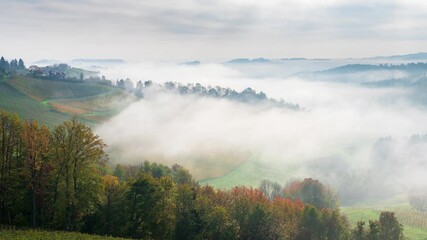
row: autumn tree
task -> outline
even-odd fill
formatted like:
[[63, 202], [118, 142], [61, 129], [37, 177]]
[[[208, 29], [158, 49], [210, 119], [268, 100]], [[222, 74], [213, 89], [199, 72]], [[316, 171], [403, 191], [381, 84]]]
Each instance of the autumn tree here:
[[44, 195], [46, 188], [46, 178], [44, 177], [48, 172], [48, 168], [46, 168], [47, 162], [47, 155], [49, 147], [50, 132], [46, 126], [39, 127], [39, 126], [37, 121], [27, 121], [22, 136], [24, 147], [25, 159], [23, 173], [24, 177], [27, 181], [27, 187], [30, 193], [32, 210], [32, 223], [33, 227], [37, 227], [37, 209], [36, 202], [42, 202], [39, 197]]
[[279, 197], [274, 199], [271, 204], [272, 204], [272, 215], [273, 213], [275, 231], [279, 239], [290, 239], [294, 238], [297, 234], [301, 226], [302, 214], [304, 207], [304, 203], [298, 200], [296, 201], [287, 198], [283, 198]]
[[237, 222], [239, 227], [239, 235], [240, 239], [250, 239], [250, 236], [253, 230], [254, 218], [257, 214], [262, 215], [264, 209], [257, 209], [258, 213], [254, 213], [255, 215], [252, 214], [258, 203], [263, 205], [269, 202], [263, 193], [259, 190], [254, 188], [240, 187], [236, 187], [229, 191], [230, 202], [227, 207], [230, 214]]

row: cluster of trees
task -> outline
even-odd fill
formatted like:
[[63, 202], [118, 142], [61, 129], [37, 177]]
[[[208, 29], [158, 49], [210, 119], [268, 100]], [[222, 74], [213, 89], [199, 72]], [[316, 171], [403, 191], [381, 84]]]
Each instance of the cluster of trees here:
[[378, 221], [374, 221], [370, 220], [368, 222], [368, 229], [365, 229], [366, 222], [362, 221], [358, 221], [356, 228], [352, 232], [352, 238], [359, 240], [373, 240], [371, 239], [380, 240], [387, 240], [391, 239], [398, 240], [405, 239], [403, 235], [403, 226], [399, 223], [395, 217], [393, 212], [381, 212], [380, 216]]
[[81, 82], [85, 81], [84, 72], [92, 73], [85, 70], [74, 68], [64, 63], [59, 63], [61, 64], [56, 64], [48, 66], [43, 67], [39, 67], [35, 65], [30, 66], [28, 75], [35, 78], [43, 79], [47, 80], [64, 81]]
[[2, 112], [0, 116], [0, 224], [23, 225], [38, 227], [49, 227], [68, 230], [79, 230], [82, 218], [93, 211], [98, 200], [102, 184], [101, 178], [106, 159], [104, 151], [105, 145], [97, 136], [93, 134], [90, 128], [74, 120], [68, 121], [58, 126], [52, 131], [45, 126], [39, 126], [36, 121], [22, 122], [16, 115], [12, 115]]
[[261, 92], [257, 92], [251, 88], [247, 88], [239, 92], [229, 88], [223, 88], [219, 86], [214, 87], [210, 86], [206, 87], [198, 83], [195, 84], [191, 83], [185, 85], [180, 83], [172, 82], [167, 82], [163, 84], [155, 85], [150, 80], [143, 82], [139, 80], [135, 86], [129, 78], [125, 80], [121, 79], [116, 81], [116, 86], [118, 87], [134, 93], [138, 97], [144, 97], [145, 92], [153, 88], [157, 91], [167, 91], [177, 93], [181, 95], [195, 95], [205, 97], [219, 98], [246, 103], [257, 104], [264, 104], [270, 106], [285, 108], [296, 110], [300, 109], [299, 105], [285, 102], [283, 99], [279, 100], [267, 97], [265, 93]]
[[[16, 116], [1, 111], [0, 116], [0, 224], [85, 232], [94, 234], [107, 235], [144, 239], [360, 239], [357, 234], [368, 235], [363, 231], [351, 230], [345, 218], [339, 211], [335, 193], [328, 187], [313, 179], [291, 182], [282, 189], [280, 185], [264, 180], [260, 188], [236, 187], [230, 190], [220, 190], [207, 186], [200, 186], [186, 169], [178, 165], [170, 167], [159, 164], [146, 162], [140, 165], [117, 165], [113, 167], [108, 165], [104, 142], [86, 126], [73, 119], [63, 123], [52, 130], [33, 121], [23, 122]], [[395, 234], [397, 220], [390, 214], [377, 224], [380, 233], [387, 231]]]
[[83, 75], [81, 72], [80, 76], [75, 76], [71, 77], [66, 75], [66, 72], [72, 68], [69, 65], [61, 63], [62, 64], [56, 64], [49, 66], [44, 67], [40, 67], [33, 65], [28, 68], [25, 66], [24, 62], [21, 58], [18, 60], [13, 58], [9, 63], [4, 57], [0, 57], [0, 77], [8, 75], [27, 75], [33, 77], [42, 79], [55, 80], [83, 81]]
[[22, 59], [16, 60], [18, 59], [12, 59], [10, 62], [8, 61], [2, 56], [0, 59], [0, 77], [9, 74], [13, 74], [17, 72], [15, 71], [21, 70], [25, 70], [26, 68], [23, 60]]
[[311, 178], [307, 178], [303, 180], [296, 180], [289, 182], [284, 188], [278, 183], [267, 180], [262, 180], [260, 184], [259, 188], [270, 201], [278, 197], [286, 198], [294, 200], [300, 200], [307, 204], [310, 204], [316, 207], [321, 209], [326, 208], [333, 209], [337, 209], [339, 205], [337, 193], [335, 191], [332, 187], [325, 185], [321, 183], [317, 180]]

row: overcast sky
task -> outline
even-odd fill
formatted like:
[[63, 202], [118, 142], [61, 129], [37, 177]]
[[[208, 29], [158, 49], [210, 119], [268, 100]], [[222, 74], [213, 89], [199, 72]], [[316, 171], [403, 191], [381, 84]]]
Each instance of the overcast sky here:
[[47, 58], [64, 60], [76, 58], [121, 58], [131, 61], [185, 61], [189, 60], [218, 61], [240, 57], [263, 57], [272, 58], [295, 57], [325, 58], [356, 57], [410, 53], [427, 51], [427, 1], [418, 0], [380, 1], [349, 0], [345, 1], [333, 0], [144, 0], [0, 0], [0, 54], [8, 58], [22, 57], [30, 61]]

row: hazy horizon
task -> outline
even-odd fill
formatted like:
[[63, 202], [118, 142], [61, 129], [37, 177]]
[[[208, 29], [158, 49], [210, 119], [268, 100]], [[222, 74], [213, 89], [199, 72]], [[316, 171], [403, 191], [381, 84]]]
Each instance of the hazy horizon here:
[[179, 0], [170, 5], [169, 1], [144, 2], [131, 0], [117, 1], [81, 0], [77, 1], [27, 0], [8, 1], [0, 0], [0, 13], [4, 21], [0, 22], [0, 30], [2, 37], [0, 52], [8, 58], [22, 57], [30, 62], [45, 58], [65, 60], [79, 58], [121, 58], [132, 62], [149, 61], [165, 61], [180, 62], [194, 60], [209, 62], [219, 62], [237, 57], [250, 58], [264, 57], [269, 58], [295, 57], [318, 58], [356, 58], [422, 52], [427, 51], [425, 44], [427, 37], [425, 33], [427, 5], [424, 1], [354, 1], [330, 0], [321, 2], [308, 0], [300, 1], [285, 1], [273, 0], [260, 2], [256, 1], [226, 0]]

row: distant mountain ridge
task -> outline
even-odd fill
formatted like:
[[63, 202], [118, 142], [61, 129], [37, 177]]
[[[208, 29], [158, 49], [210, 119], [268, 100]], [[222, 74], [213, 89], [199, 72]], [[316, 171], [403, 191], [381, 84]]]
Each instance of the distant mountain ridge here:
[[349, 64], [329, 69], [318, 72], [324, 74], [339, 74], [350, 73], [370, 71], [391, 70], [397, 70], [401, 71], [410, 72], [413, 74], [417, 74], [422, 73], [427, 71], [427, 63], [422, 63], [418, 63], [398, 64], [377, 64], [379, 65], [373, 64]]
[[408, 54], [400, 55], [382, 56], [378, 56], [370, 58], [365, 58], [368, 59], [373, 59], [380, 60], [384, 59], [395, 60], [427, 60], [427, 52], [421, 52], [417, 53]]
[[87, 64], [97, 64], [101, 63], [106, 64], [122, 64], [127, 63], [122, 59], [75, 59], [71, 60], [71, 63], [80, 64], [84, 63]]
[[272, 62], [272, 60], [260, 57], [260, 58], [249, 59], [247, 58], [241, 58], [233, 59], [229, 61], [226, 62], [226, 64], [240, 64], [257, 63], [267, 63]]
[[357, 58], [344, 58], [340, 59], [324, 58], [309, 58], [301, 57], [289, 58], [271, 59], [262, 57], [254, 58], [236, 58], [225, 62], [225, 64], [245, 64], [268, 63], [279, 63], [289, 61], [318, 61], [341, 60], [352, 60], [356, 61], [359, 60], [363, 61], [370, 60], [389, 60], [414, 61], [425, 60], [427, 63], [427, 52], [421, 52], [415, 53], [400, 55], [380, 56], [371, 57]]

